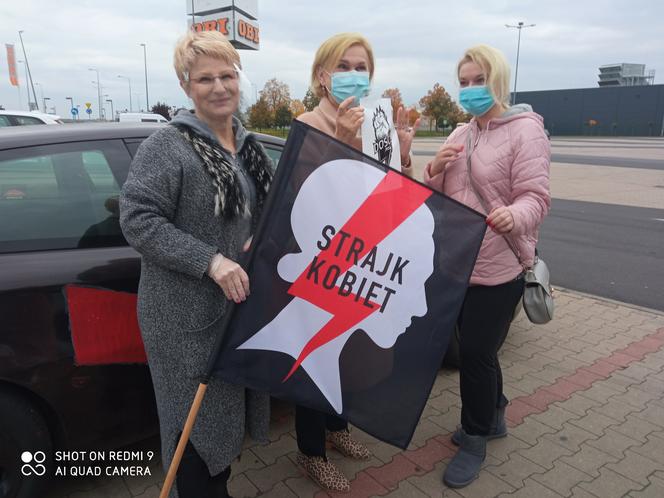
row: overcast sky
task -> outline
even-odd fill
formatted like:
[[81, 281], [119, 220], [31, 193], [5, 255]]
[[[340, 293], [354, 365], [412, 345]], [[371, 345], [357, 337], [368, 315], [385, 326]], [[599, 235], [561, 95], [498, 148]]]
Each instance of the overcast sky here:
[[[378, 1], [338, 0], [325, 2], [297, 0], [258, 0], [261, 50], [240, 52], [246, 73], [259, 90], [273, 76], [289, 84], [292, 98], [302, 98], [307, 88], [311, 62], [319, 44], [337, 31], [357, 31], [365, 35], [373, 46], [376, 59], [375, 90], [398, 86], [407, 104], [414, 104], [438, 81], [456, 98], [455, 64], [465, 48], [484, 42], [503, 50], [513, 67], [516, 58], [517, 30], [503, 26], [521, 21], [537, 25], [522, 32], [518, 80], [518, 90], [597, 87], [598, 65], [619, 62], [643, 63], [657, 71], [655, 83], [664, 83], [664, 3], [660, 0], [572, 0], [550, 1], [482, 0], [448, 1], [438, 0]], [[67, 116], [67, 96], [73, 97], [76, 103], [91, 102], [97, 110], [96, 74], [87, 68], [98, 67], [103, 90], [114, 102], [116, 110], [129, 107], [128, 82], [117, 75], [131, 77], [132, 99], [145, 107], [142, 42], [147, 44], [150, 104], [160, 101], [180, 107], [188, 102], [178, 85], [172, 66], [172, 54], [175, 41], [186, 29], [185, 0], [1, 0], [0, 5], [0, 43], [15, 43], [18, 59], [23, 59], [17, 31], [22, 29], [26, 51], [38, 97], [49, 97], [59, 114]], [[0, 104], [9, 109], [18, 107], [18, 91], [9, 84], [5, 47], [0, 45]], [[22, 108], [27, 108], [24, 67], [19, 63]]]

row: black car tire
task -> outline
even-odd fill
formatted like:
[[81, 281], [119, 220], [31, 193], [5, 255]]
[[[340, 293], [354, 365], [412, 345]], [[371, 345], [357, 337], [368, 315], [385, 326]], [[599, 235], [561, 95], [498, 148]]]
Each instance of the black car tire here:
[[[48, 428], [43, 418], [36, 408], [23, 398], [13, 394], [0, 391], [0, 498], [33, 498], [42, 496], [49, 479], [49, 463], [52, 459], [52, 444]], [[24, 476], [21, 470], [24, 463], [21, 458], [24, 451], [35, 453], [40, 451], [44, 453], [46, 459], [43, 464], [47, 472], [42, 476]], [[27, 473], [31, 471], [26, 468]]]

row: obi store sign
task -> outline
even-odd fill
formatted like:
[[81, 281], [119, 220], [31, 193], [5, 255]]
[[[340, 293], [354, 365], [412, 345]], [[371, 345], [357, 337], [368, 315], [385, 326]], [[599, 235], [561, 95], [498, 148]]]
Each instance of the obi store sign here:
[[218, 31], [225, 35], [236, 48], [258, 50], [260, 41], [257, 14], [257, 0], [228, 0], [224, 1], [214, 0], [187, 0], [188, 25], [197, 31]]

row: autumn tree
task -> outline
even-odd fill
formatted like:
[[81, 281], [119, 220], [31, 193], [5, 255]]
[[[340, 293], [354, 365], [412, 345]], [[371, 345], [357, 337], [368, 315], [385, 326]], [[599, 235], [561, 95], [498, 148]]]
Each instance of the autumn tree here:
[[421, 108], [423, 109], [422, 114], [430, 118], [430, 120], [437, 124], [440, 119], [449, 119], [455, 112], [458, 108], [457, 106], [443, 86], [438, 83], [436, 83], [432, 89], [428, 91], [427, 95], [421, 98], [419, 102]]
[[302, 102], [306, 111], [311, 111], [320, 103], [320, 98], [315, 95], [309, 87], [304, 97]]
[[274, 121], [269, 106], [266, 100], [262, 96], [249, 110], [249, 121], [252, 127], [260, 129], [272, 127]]
[[302, 101], [298, 99], [293, 99], [291, 102], [290, 106], [290, 110], [292, 115], [292, 118], [296, 118], [300, 115], [307, 111]]
[[418, 112], [413, 106], [408, 112], [408, 122], [410, 126], [414, 126], [414, 125], [418, 118], [420, 118], [420, 112]]
[[282, 106], [288, 107], [291, 101], [289, 88], [287, 84], [276, 79], [275, 77], [266, 82], [264, 87], [260, 94], [261, 98], [264, 99], [273, 118], [274, 119], [277, 109]]
[[447, 119], [449, 124], [454, 129], [458, 123], [467, 123], [472, 119], [472, 115], [463, 111], [464, 110], [457, 105], [456, 104], [454, 112], [449, 115]]
[[284, 104], [278, 107], [275, 112], [275, 125], [278, 127], [285, 127], [289, 125], [292, 119], [292, 113], [289, 106]]
[[395, 122], [397, 118], [397, 112], [399, 107], [403, 106], [403, 102], [401, 94], [399, 88], [390, 88], [383, 91], [382, 97], [386, 98], [390, 98], [391, 102], [393, 119]]

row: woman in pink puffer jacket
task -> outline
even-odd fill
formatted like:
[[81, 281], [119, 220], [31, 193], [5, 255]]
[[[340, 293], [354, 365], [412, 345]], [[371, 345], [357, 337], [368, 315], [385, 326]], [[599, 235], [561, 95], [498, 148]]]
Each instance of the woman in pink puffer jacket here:
[[550, 144], [543, 127], [543, 119], [525, 104], [509, 107], [509, 67], [501, 51], [485, 45], [479, 45], [466, 51], [457, 68], [460, 87], [460, 104], [475, 117], [468, 124], [455, 130], [425, 169], [424, 180], [433, 188], [486, 215], [487, 231], [476, 262], [458, 321], [460, 333], [460, 389], [462, 402], [461, 427], [453, 434], [452, 441], [461, 447], [446, 469], [443, 480], [449, 487], [463, 487], [476, 478], [485, 457], [487, 440], [507, 436], [504, 414], [507, 401], [502, 390], [502, 378], [497, 352], [508, 331], [513, 313], [523, 293], [523, 269], [532, 265], [539, 227], [550, 206], [549, 176], [550, 158]]

